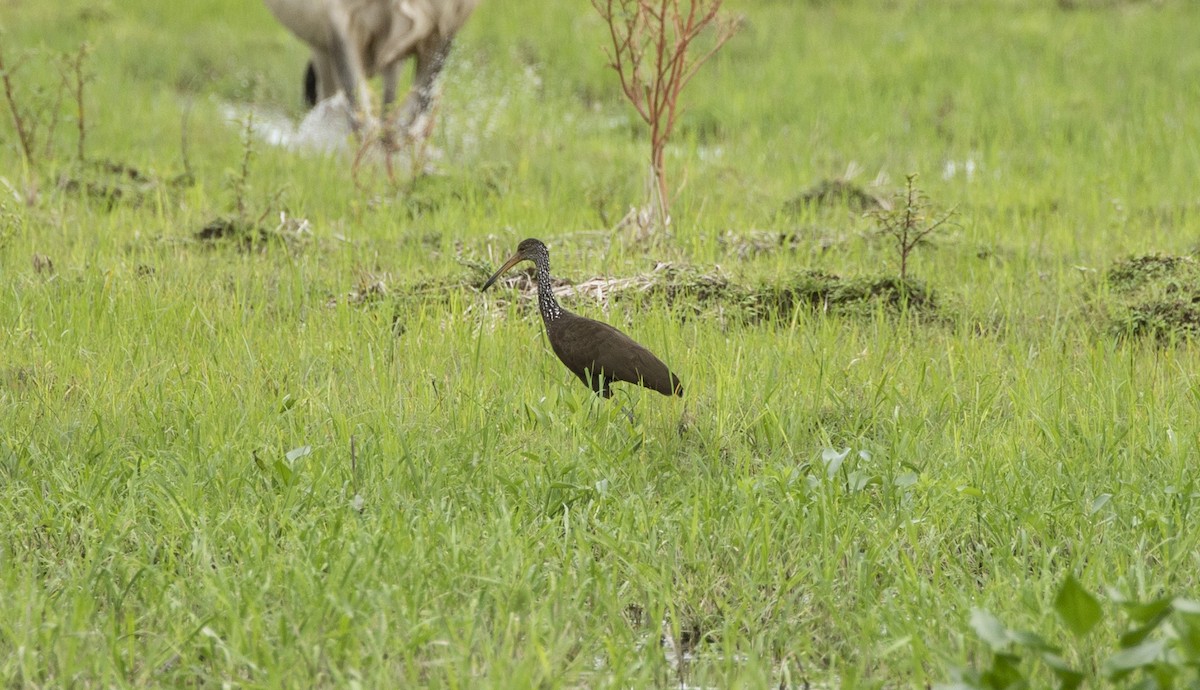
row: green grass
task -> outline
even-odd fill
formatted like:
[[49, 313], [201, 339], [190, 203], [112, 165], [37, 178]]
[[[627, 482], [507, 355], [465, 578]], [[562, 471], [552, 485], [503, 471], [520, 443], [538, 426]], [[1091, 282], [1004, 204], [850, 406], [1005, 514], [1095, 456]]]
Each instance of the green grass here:
[[[127, 184], [77, 164], [69, 100], [49, 151], [24, 164], [6, 107], [0, 127], [0, 647], [0, 678], [7, 687], [215, 686], [256, 687], [604, 687], [927, 686], [986, 654], [968, 624], [973, 606], [1057, 640], [1052, 600], [1066, 576], [1138, 599], [1199, 591], [1196, 460], [1200, 453], [1200, 351], [1189, 339], [1121, 339], [1097, 314], [1108, 266], [1135, 253], [1190, 254], [1200, 227], [1200, 90], [1196, 3], [1103, 3], [1067, 12], [1051, 1], [798, 3], [791, 0], [729, 1], [747, 25], [684, 92], [688, 108], [667, 161], [676, 186], [672, 236], [651, 248], [606, 230], [642, 199], [645, 139], [603, 61], [604, 28], [586, 3], [483, 3], [456, 45], [434, 144], [443, 152], [436, 176], [393, 187], [369, 172], [357, 189], [345, 161], [255, 145], [246, 201], [273, 229], [279, 209], [310, 222], [311, 236], [253, 247], [193, 238], [208, 221], [232, 214], [242, 128], [221, 119], [221, 103], [251, 103], [297, 115], [304, 51], [257, 2], [223, 0], [180, 7], [151, 1], [42, 3], [23, 0], [0, 5], [1, 46], [24, 107], [53, 103], [60, 53], [91, 42], [87, 156], [130, 164], [159, 182], [113, 202], [64, 188], [63, 179]], [[917, 251], [910, 270], [938, 295], [939, 319], [883, 309], [786, 311], [765, 322], [685, 299], [565, 300], [570, 309], [614, 323], [661, 355], [684, 379], [683, 401], [624, 386], [613, 403], [595, 399], [551, 354], [533, 305], [508, 290], [477, 294], [480, 265], [497, 266], [528, 235], [548, 241], [556, 275], [573, 280], [649, 273], [659, 260], [723, 274], [739, 286], [775, 285], [811, 268], [853, 278], [895, 275], [895, 253], [860, 214], [838, 206], [790, 212], [789, 200], [852, 167], [855, 182], [888, 197], [912, 171], [937, 207], [957, 207], [958, 226]], [[1118, 629], [1109, 620], [1065, 653], [1079, 667], [1102, 659]], [[180, 124], [186, 109], [193, 187], [166, 184], [183, 171]], [[791, 238], [779, 249], [739, 253], [739, 240], [766, 234]], [[350, 293], [378, 280], [387, 290], [359, 303]], [[661, 641], [689, 648], [682, 665]]]

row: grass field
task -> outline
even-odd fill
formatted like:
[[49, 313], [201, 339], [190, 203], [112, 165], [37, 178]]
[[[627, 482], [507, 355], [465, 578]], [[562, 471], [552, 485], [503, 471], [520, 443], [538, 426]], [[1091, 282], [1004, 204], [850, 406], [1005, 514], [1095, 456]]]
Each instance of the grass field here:
[[[10, 0], [0, 5], [1, 49], [27, 122], [40, 124], [34, 161], [23, 158], [7, 105], [0, 123], [0, 679], [5, 687], [928, 687], [989, 658], [970, 621], [975, 608], [1051, 640], [1074, 667], [1095, 670], [1119, 644], [1118, 595], [1141, 601], [1199, 592], [1200, 353], [1184, 325], [1159, 337], [1124, 337], [1113, 262], [1150, 253], [1186, 257], [1200, 247], [1199, 3], [1001, 1], [727, 0], [745, 26], [683, 94], [688, 108], [667, 159], [675, 192], [671, 234], [647, 245], [613, 226], [644, 196], [645, 136], [604, 63], [605, 28], [587, 3], [484, 2], [459, 39], [445, 82], [434, 174], [393, 184], [372, 170], [353, 182], [348, 161], [255, 143], [244, 179], [242, 126], [220, 115], [229, 103], [298, 116], [303, 50], [256, 1]], [[551, 353], [533, 302], [513, 288], [476, 289], [526, 236], [547, 241], [555, 274], [572, 282], [625, 277], [654, 288], [562, 298], [569, 309], [614, 323], [659, 354], [684, 380], [682, 401], [625, 385], [612, 402], [595, 399]], [[856, 207], [791, 202], [821, 181], [839, 178], [889, 198], [912, 172], [936, 209], [956, 209], [955, 224], [915, 251], [911, 272], [937, 297], [934, 313], [869, 300], [850, 309], [746, 305], [814, 269], [850, 279], [895, 276], [898, 256]], [[1066, 633], [1051, 604], [1069, 574], [1101, 598], [1105, 619], [1082, 639]], [[58, 98], [62, 61], [88, 41], [85, 159], [79, 163], [73, 98]], [[245, 211], [269, 230], [261, 242], [197, 240], [206, 223], [235, 216], [240, 178]], [[1052, 683], [1044, 667], [1028, 665], [1033, 688]]]

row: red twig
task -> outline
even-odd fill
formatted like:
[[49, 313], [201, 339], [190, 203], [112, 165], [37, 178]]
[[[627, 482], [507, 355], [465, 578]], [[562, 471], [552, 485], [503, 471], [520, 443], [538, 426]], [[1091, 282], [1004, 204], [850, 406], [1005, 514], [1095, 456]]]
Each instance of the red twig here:
[[84, 86], [88, 79], [84, 67], [91, 48], [89, 44], [82, 43], [70, 62], [74, 78], [77, 130], [78, 134], [77, 145], [77, 159], [82, 163], [85, 159], [85, 144], [86, 130]]
[[[701, 66], [734, 35], [737, 28], [736, 22], [717, 19], [723, 0], [592, 0], [593, 5], [608, 25], [612, 47], [608, 53], [611, 67], [617, 72], [623, 92], [650, 130], [651, 166], [664, 220], [668, 206], [668, 186], [665, 171], [665, 149], [680, 115], [679, 95]], [[693, 42], [709, 25], [714, 25], [717, 33], [714, 45], [698, 56], [688, 56]], [[686, 1], [686, 9], [680, 7]]]
[[0, 80], [2, 80], [6, 99], [9, 105], [20, 145], [23, 153], [28, 164], [32, 166], [35, 162], [33, 151], [34, 142], [32, 133], [27, 130], [22, 116], [18, 108], [14, 89], [11, 78], [11, 73], [19, 67], [15, 66], [10, 70], [5, 64], [2, 52], [0, 52]]

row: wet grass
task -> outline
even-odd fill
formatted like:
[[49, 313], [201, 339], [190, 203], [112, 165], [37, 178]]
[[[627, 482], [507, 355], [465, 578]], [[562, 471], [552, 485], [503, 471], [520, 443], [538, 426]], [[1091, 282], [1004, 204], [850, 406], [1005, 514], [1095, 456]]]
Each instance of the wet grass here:
[[[5, 111], [0, 148], [0, 580], [0, 678], [9, 686], [512, 687], [908, 687], [939, 683], [987, 650], [970, 632], [970, 609], [981, 606], [1014, 627], [1055, 634], [1051, 601], [1068, 573], [1094, 593], [1111, 588], [1137, 599], [1198, 591], [1196, 346], [1188, 327], [1136, 329], [1139, 304], [1184, 304], [1193, 291], [1200, 128], [1192, 3], [874, 3], [745, 2], [746, 27], [696, 79], [668, 164], [680, 172], [670, 235], [648, 242], [614, 226], [643, 195], [643, 138], [602, 61], [603, 29], [585, 4], [483, 3], [456, 46], [441, 112], [434, 175], [392, 184], [376, 169], [352, 179], [348, 160], [260, 146], [247, 158], [240, 124], [222, 121], [222, 103], [251, 103], [297, 116], [304, 52], [258, 3], [225, 1], [185, 6], [138, 2], [0, 5], [4, 54], [25, 104], [55, 103], [59, 54], [92, 42], [87, 161], [76, 161], [70, 98], [36, 162], [22, 162]], [[620, 385], [614, 405], [593, 397], [549, 351], [523, 273], [483, 295], [475, 289], [528, 235], [547, 241], [565, 307], [619, 326], [678, 370], [688, 394], [682, 401]], [[889, 199], [912, 171], [937, 208], [957, 207], [959, 224], [910, 256], [911, 283], [899, 283], [897, 258], [854, 199]], [[1107, 621], [1067, 655], [1086, 666], [1116, 630]]]

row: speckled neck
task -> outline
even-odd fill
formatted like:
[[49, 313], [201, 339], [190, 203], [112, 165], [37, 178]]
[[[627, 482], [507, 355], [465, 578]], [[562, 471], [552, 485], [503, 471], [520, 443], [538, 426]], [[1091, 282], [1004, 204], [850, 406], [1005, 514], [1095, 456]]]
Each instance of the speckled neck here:
[[535, 260], [536, 267], [538, 291], [539, 309], [543, 318], [546, 323], [553, 322], [562, 316], [563, 311], [554, 297], [549, 270], [549, 262], [548, 253], [542, 251]]

